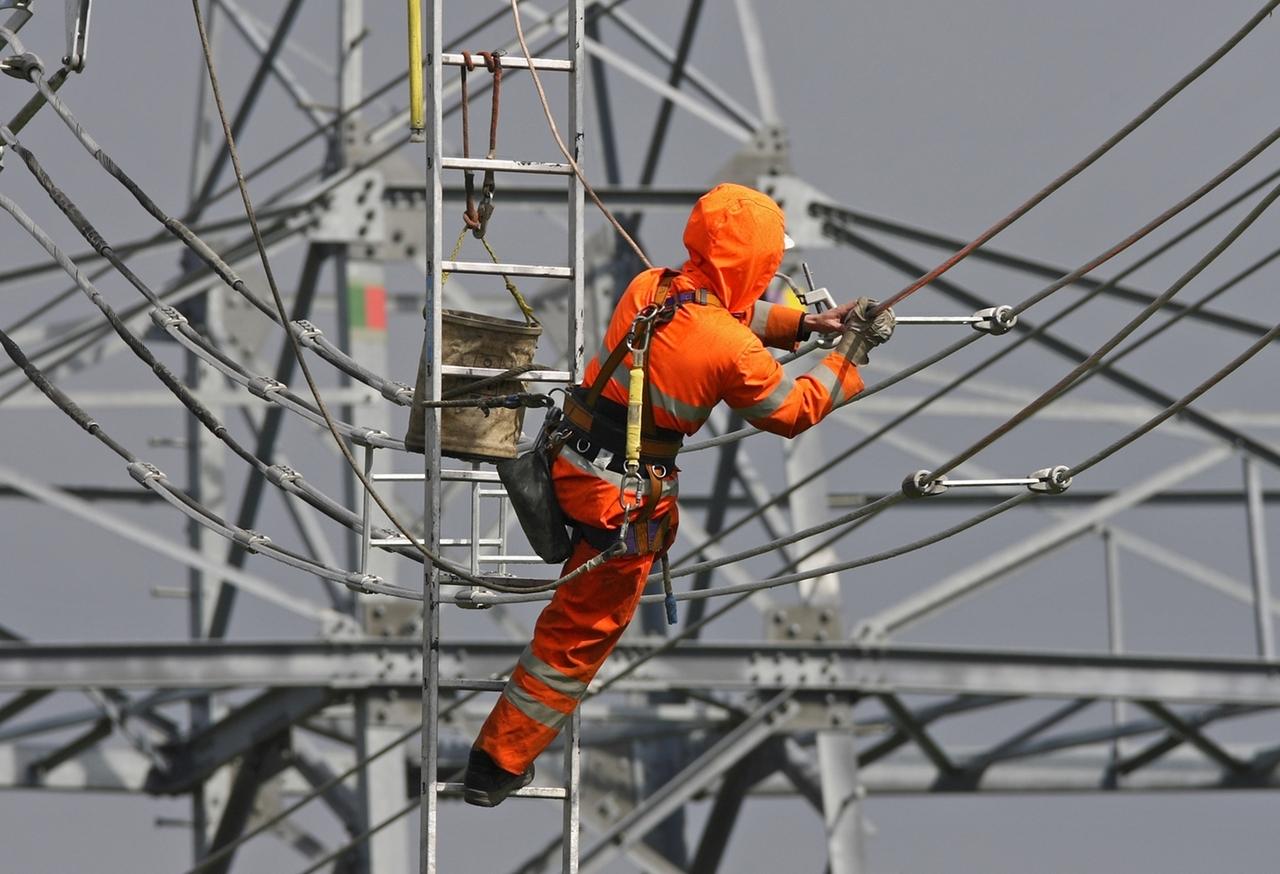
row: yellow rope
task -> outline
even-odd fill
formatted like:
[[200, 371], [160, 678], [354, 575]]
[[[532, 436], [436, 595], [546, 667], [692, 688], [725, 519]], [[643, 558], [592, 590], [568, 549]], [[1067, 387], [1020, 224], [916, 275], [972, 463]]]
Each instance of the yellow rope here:
[[[508, 274], [500, 274], [508, 291], [525, 318], [527, 325], [531, 326], [540, 326], [540, 322], [537, 318], [531, 307]], [[456, 240], [448, 260], [456, 261], [469, 228], [463, 226]], [[488, 240], [482, 237], [480, 239], [493, 264], [501, 263]], [[447, 272], [442, 272], [442, 289], [451, 274]]]

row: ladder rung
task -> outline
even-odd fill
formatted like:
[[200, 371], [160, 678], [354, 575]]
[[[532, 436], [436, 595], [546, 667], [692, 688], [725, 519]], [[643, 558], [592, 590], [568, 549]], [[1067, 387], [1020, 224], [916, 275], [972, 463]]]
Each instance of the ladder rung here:
[[558, 278], [572, 278], [572, 269], [568, 267], [478, 262], [450, 261], [441, 261], [441, 270], [445, 273], [452, 273]]
[[[370, 545], [376, 547], [401, 546], [407, 546], [413, 543], [407, 538], [401, 537], [375, 538], [370, 540]], [[441, 547], [449, 547], [470, 546], [472, 541], [468, 538], [444, 538], [437, 544]], [[482, 538], [479, 542], [480, 546], [496, 547], [503, 545], [503, 540], [496, 538]]]
[[572, 168], [565, 163], [478, 158], [446, 157], [441, 159], [441, 164], [444, 169], [463, 170], [490, 170], [506, 172], [538, 174], [567, 175], [572, 174]]
[[536, 555], [481, 555], [476, 559], [481, 563], [518, 564], [541, 564], [545, 563], [543, 559]]
[[505, 681], [484, 679], [450, 679], [442, 677], [439, 682], [440, 689], [445, 689], [471, 691], [480, 691], [501, 692], [505, 687]]
[[[496, 483], [501, 481], [496, 471], [451, 469], [447, 469], [440, 472], [441, 481], [472, 481]], [[375, 473], [372, 478], [375, 481], [423, 481], [426, 473], [408, 472], [402, 473]], [[501, 373], [501, 370], [496, 369], [473, 368], [478, 370], [490, 370], [494, 373]], [[472, 368], [455, 368], [459, 370], [471, 370]], [[449, 373], [449, 368], [445, 367], [445, 372]]]
[[[567, 72], [572, 71], [573, 65], [570, 60], [534, 57], [532, 61], [533, 67], [538, 70], [543, 70]], [[531, 65], [523, 56], [511, 55], [503, 55], [501, 65], [505, 68], [512, 68], [526, 69]], [[464, 62], [463, 56], [459, 53], [450, 53], [446, 52], [440, 54], [441, 64], [452, 66], [463, 66]], [[479, 56], [473, 53], [473, 61], [479, 68], [483, 68], [483, 63]]]
[[[451, 376], [463, 376], [477, 378], [496, 376], [506, 372], [503, 368], [474, 367], [457, 365], [443, 365], [441, 369], [442, 375]], [[540, 370], [527, 372], [511, 378], [531, 382], [571, 382], [572, 375], [567, 371], [553, 370]]]
[[[509, 794], [513, 797], [561, 799], [566, 798], [566, 789], [558, 787], [545, 787], [529, 786], [514, 791]], [[437, 783], [436, 788], [439, 793], [449, 795], [462, 795], [464, 783]]]

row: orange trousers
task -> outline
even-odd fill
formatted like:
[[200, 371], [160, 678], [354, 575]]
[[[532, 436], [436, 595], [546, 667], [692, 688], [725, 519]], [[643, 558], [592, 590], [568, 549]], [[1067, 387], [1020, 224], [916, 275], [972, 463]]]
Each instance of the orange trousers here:
[[[475, 745], [489, 754], [504, 771], [521, 774], [554, 739], [584, 695], [589, 684], [615, 646], [633, 616], [657, 554], [617, 558], [557, 589], [537, 620], [532, 641], [522, 655], [501, 696], [482, 727]], [[567, 574], [598, 553], [588, 544], [580, 541], [562, 571]]]

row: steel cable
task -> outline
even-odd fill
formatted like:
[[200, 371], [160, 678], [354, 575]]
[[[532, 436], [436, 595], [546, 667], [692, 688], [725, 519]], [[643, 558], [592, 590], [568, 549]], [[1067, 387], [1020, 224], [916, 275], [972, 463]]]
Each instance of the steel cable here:
[[[1123, 240], [1013, 306], [1014, 314], [1020, 314], [1118, 255], [1197, 202], [1259, 156], [1280, 138], [1280, 127], [1278, 127], [1199, 187], [1133, 232]], [[982, 338], [983, 334], [976, 333], [968, 337], [844, 401], [840, 406], [858, 402], [924, 369]], [[701, 451], [761, 433], [760, 428], [746, 427], [717, 437], [690, 444], [682, 449], [682, 453]], [[857, 235], [828, 221], [823, 228], [834, 228], [836, 234], [844, 234], [849, 239], [856, 239]], [[1077, 302], [1063, 313], [1077, 308], [1093, 296], [1089, 295]]]
[[[417, 594], [410, 590], [382, 583], [378, 578], [325, 565], [273, 544], [258, 533], [229, 524], [209, 508], [172, 485], [156, 467], [139, 462], [137, 456], [109, 435], [68, 395], [51, 382], [45, 374], [29, 360], [21, 348], [7, 333], [0, 331], [0, 346], [29, 379], [60, 411], [126, 461], [134, 478], [192, 520], [227, 539], [248, 544], [250, 548], [278, 561], [323, 578], [338, 581], [350, 587], [407, 599]], [[140, 464], [151, 471], [134, 473], [133, 468]], [[0, 195], [0, 205], [8, 199]]]
[[[102, 313], [115, 332], [130, 350], [153, 371], [162, 383], [212, 435], [281, 489], [299, 497], [324, 514], [353, 530], [360, 530], [359, 518], [313, 487], [293, 470], [286, 476], [276, 476], [279, 468], [258, 457], [232, 436], [226, 426], [164, 365], [158, 360], [142, 340], [131, 331], [88, 278], [34, 221], [10, 198], [0, 194], [0, 204], [72, 278], [77, 289], [83, 292]], [[131, 284], [150, 301], [156, 301], [155, 293], [116, 256], [109, 245], [83, 215], [53, 183], [30, 152], [10, 136], [5, 136], [8, 142], [28, 164], [47, 191], [76, 227]], [[353, 429], [353, 439], [370, 429]], [[0, 135], [8, 135], [8, 130], [0, 126]], [[192, 349], [196, 355], [208, 350]], [[206, 354], [200, 356], [216, 366]]]
[[943, 274], [1017, 220], [1095, 162], [1209, 69], [1240, 42], [1280, 4], [1280, 0], [1271, 0], [1214, 52], [1082, 160], [1071, 167], [1006, 216], [998, 221], [936, 267], [878, 305], [876, 311], [893, 306]]
[[[528, 580], [525, 585], [500, 582], [490, 577], [482, 577], [434, 552], [412, 534], [366, 476], [339, 433], [302, 352], [299, 340], [292, 331], [287, 331], [288, 340], [324, 422], [352, 472], [367, 493], [383, 512], [389, 521], [431, 565], [448, 572], [460, 580], [497, 591], [515, 593], [549, 591], [594, 569], [612, 558], [613, 550], [606, 550], [576, 569], [554, 580]], [[226, 113], [199, 2], [192, 0], [192, 8], [216, 106], [244, 207], [275, 306], [282, 322], [287, 320], [285, 305], [276, 283], [256, 217]]]
[[1063, 377], [1002, 424], [957, 454], [931, 473], [933, 479], [942, 476], [990, 445], [1048, 404], [1082, 375], [1096, 366], [1101, 359], [1160, 309], [1162, 304], [1173, 297], [1228, 248], [1253, 224], [1280, 195], [1280, 186], [1276, 186], [1207, 253], [1178, 278], [1167, 290], [1156, 298], [1110, 338]]

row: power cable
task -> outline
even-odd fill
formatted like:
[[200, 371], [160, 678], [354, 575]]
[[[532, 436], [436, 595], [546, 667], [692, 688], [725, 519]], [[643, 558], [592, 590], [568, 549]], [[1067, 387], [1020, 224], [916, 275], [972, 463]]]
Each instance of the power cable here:
[[1082, 160], [1071, 167], [1014, 210], [934, 268], [876, 306], [876, 312], [891, 307], [949, 270], [978, 248], [998, 234], [1087, 168], [1147, 120], [1179, 93], [1203, 74], [1240, 42], [1280, 4], [1280, 0], [1271, 0], [1214, 52]]
[[1238, 239], [1280, 195], [1280, 186], [1276, 186], [1218, 243], [1170, 286], [1117, 332], [1057, 382], [1039, 395], [1008, 420], [953, 457], [930, 474], [934, 481], [990, 445], [1048, 404], [1080, 376], [1095, 367], [1102, 358], [1158, 311], [1162, 304], [1174, 296]]
[[[370, 497], [384, 513], [389, 521], [433, 566], [447, 571], [465, 582], [497, 591], [514, 592], [548, 591], [590, 571], [609, 560], [610, 554], [607, 550], [554, 581], [528, 581], [533, 585], [515, 585], [472, 574], [468, 569], [447, 560], [429, 548], [413, 535], [374, 487], [342, 438], [322, 397], [294, 332], [288, 331], [288, 340], [325, 424], [351, 470]], [[192, 0], [192, 7], [214, 97], [237, 183], [276, 310], [282, 323], [287, 320], [286, 308], [272, 272], [263, 239], [260, 231], [222, 99], [208, 38], [198, 0]]]
[[[528, 71], [533, 82], [545, 117], [554, 140], [563, 156], [588, 195], [617, 233], [630, 247], [647, 269], [652, 270], [654, 266], [643, 250], [598, 196], [571, 152], [566, 145], [556, 124], [524, 34], [517, 0], [509, 0], [516, 34], [528, 66]], [[1273, 1], [1280, 4], [1280, 0]]]
[[[52, 383], [43, 372], [30, 361], [21, 348], [7, 333], [0, 331], [0, 345], [27, 377], [60, 411], [126, 461], [131, 476], [145, 488], [150, 489], [190, 519], [230, 540], [242, 543], [249, 549], [306, 572], [362, 590], [404, 598], [416, 595], [410, 590], [382, 583], [375, 577], [328, 566], [274, 544], [261, 534], [228, 524], [211, 510], [172, 485], [157, 468], [144, 462], [112, 437], [64, 392]], [[0, 205], [5, 205], [8, 199], [0, 195]]]
[[[1014, 314], [1021, 313], [1115, 257], [1197, 202], [1232, 176], [1280, 139], [1279, 126], [1201, 186], [1133, 232], [1123, 240], [1036, 292], [1013, 307]], [[979, 333], [975, 333], [878, 384], [867, 389], [842, 402], [840, 406], [858, 402], [932, 365], [985, 336]], [[690, 444], [681, 449], [682, 453], [701, 451], [761, 433], [760, 429], [747, 427], [709, 439]], [[1086, 297], [1064, 312], [1076, 309], [1090, 298]], [[857, 236], [844, 229], [843, 234], [847, 239], [853, 240]], [[839, 226], [828, 223], [823, 228], [835, 228], [839, 232]]]

